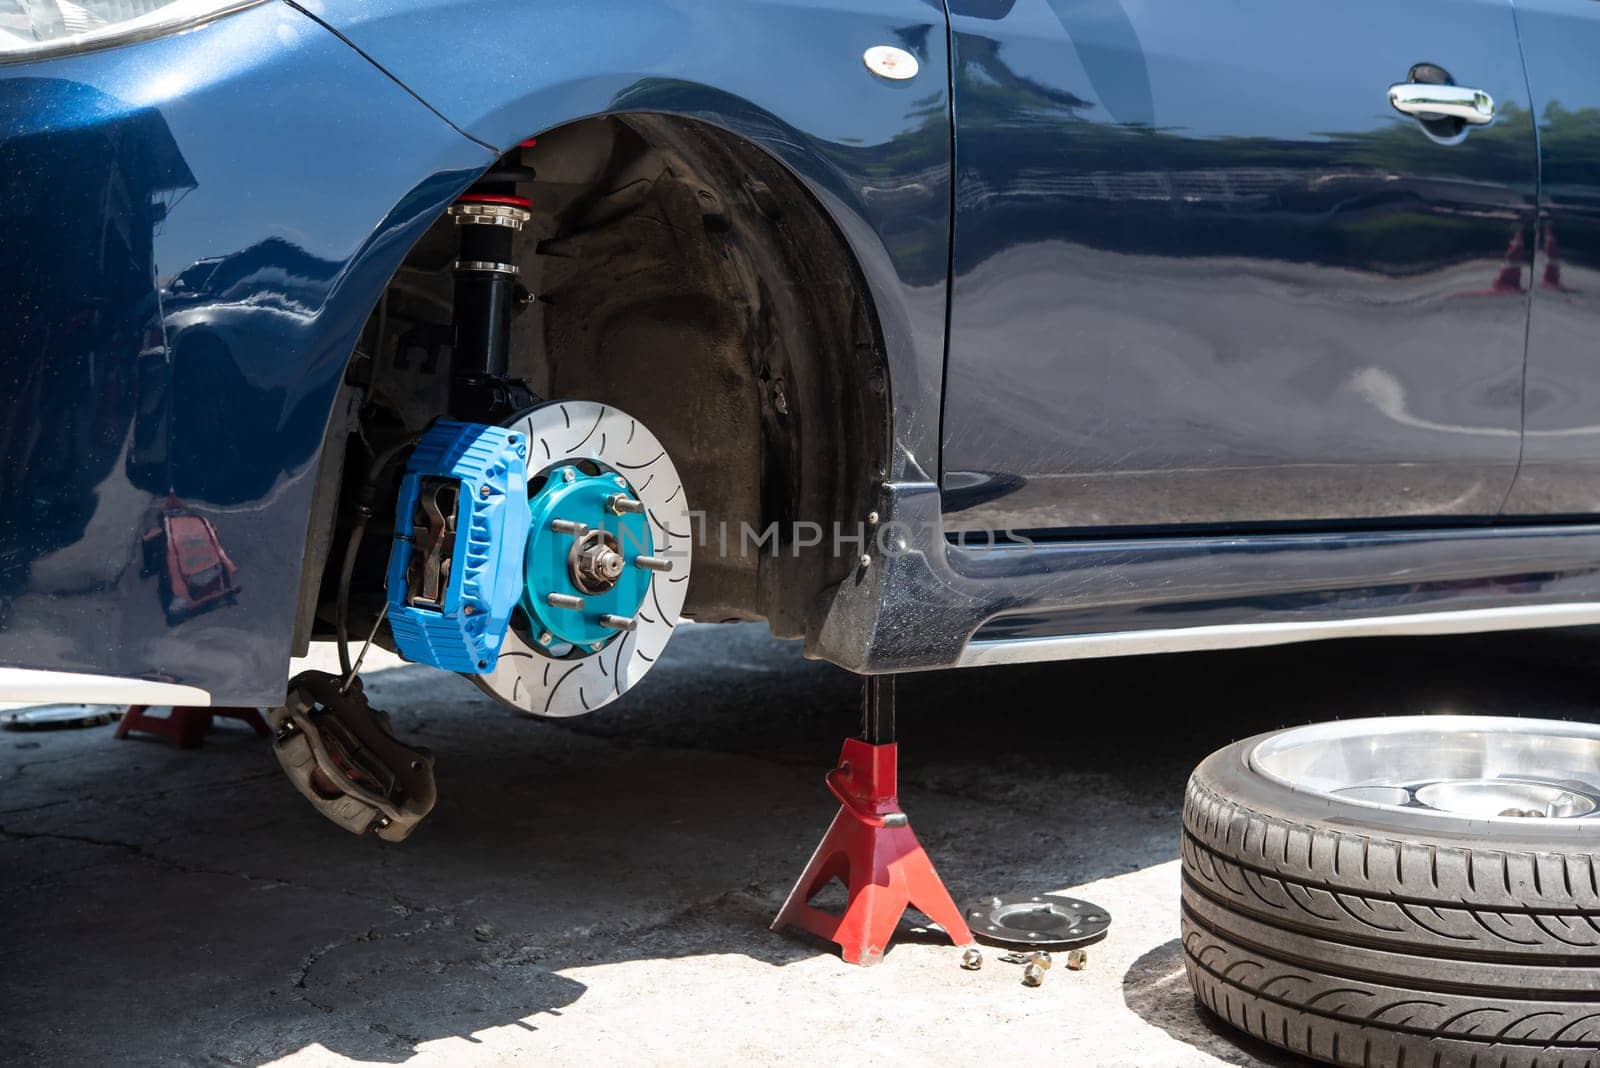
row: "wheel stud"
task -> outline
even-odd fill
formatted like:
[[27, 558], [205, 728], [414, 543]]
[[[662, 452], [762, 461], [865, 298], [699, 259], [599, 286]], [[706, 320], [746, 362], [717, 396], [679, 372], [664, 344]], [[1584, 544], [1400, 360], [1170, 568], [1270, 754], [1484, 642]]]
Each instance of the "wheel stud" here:
[[571, 595], [556, 593], [549, 593], [546, 598], [546, 603], [552, 607], [575, 610], [582, 610], [585, 604], [584, 598]]
[[550, 529], [556, 533], [567, 534], [577, 537], [582, 537], [588, 534], [590, 528], [585, 524], [577, 521], [561, 519], [551, 520]]
[[602, 625], [619, 631], [632, 632], [638, 623], [634, 617], [609, 614], [602, 614], [599, 620]]
[[640, 514], [645, 510], [642, 502], [625, 494], [614, 494], [607, 499], [606, 506], [611, 513], [616, 515], [631, 514]]
[[673, 565], [672, 561], [662, 557], [640, 555], [635, 558], [633, 562], [636, 566], [647, 571], [656, 572], [670, 572]]

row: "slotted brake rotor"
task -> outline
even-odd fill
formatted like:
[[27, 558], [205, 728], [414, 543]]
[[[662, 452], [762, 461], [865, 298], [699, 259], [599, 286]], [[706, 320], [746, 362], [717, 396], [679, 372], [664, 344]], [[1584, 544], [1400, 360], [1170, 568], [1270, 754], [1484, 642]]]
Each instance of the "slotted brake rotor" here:
[[503, 703], [538, 716], [567, 717], [592, 712], [620, 696], [640, 680], [662, 653], [683, 608], [691, 567], [691, 522], [682, 482], [663, 446], [641, 422], [613, 407], [590, 401], [551, 402], [520, 414], [509, 426], [524, 433], [528, 442], [529, 498], [533, 519], [526, 559], [527, 589], [491, 673], [472, 677], [479, 687]]

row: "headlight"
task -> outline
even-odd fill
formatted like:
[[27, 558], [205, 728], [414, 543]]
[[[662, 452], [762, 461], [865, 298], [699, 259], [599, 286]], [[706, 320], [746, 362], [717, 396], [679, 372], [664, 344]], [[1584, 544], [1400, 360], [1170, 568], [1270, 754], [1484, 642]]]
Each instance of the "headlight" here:
[[126, 40], [152, 37], [253, 4], [261, 0], [0, 0], [0, 63], [91, 49]]

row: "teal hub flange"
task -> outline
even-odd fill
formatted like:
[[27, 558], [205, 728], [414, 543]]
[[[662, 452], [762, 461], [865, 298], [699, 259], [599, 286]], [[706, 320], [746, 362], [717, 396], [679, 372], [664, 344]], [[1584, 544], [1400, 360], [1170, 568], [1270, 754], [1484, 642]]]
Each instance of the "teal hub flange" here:
[[[620, 632], [614, 621], [634, 618], [648, 593], [652, 573], [634, 563], [638, 556], [650, 556], [654, 548], [649, 524], [625, 478], [613, 473], [588, 474], [573, 465], [550, 468], [544, 486], [529, 498], [531, 524], [525, 556], [525, 587], [520, 604], [534, 626], [534, 639], [544, 646], [565, 643], [591, 650], [602, 646]], [[617, 502], [640, 511], [618, 511]], [[622, 566], [613, 579], [611, 573], [619, 562]]]

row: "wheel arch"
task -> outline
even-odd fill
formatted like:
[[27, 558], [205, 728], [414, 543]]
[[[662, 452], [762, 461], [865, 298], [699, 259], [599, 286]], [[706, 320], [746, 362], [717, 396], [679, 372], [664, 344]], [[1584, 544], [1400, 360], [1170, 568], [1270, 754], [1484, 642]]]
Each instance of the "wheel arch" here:
[[[860, 549], [849, 551], [891, 466], [895, 438], [893, 377], [882, 308], [840, 214], [793, 167], [729, 116], [737, 101], [708, 114], [615, 108], [548, 128], [532, 136], [531, 164], [563, 154], [567, 141], [610, 128], [618, 196], [597, 187], [578, 211], [562, 212], [563, 232], [544, 241], [543, 350], [552, 378], [535, 382], [546, 395], [600, 398], [638, 416], [659, 435], [679, 466], [700, 524], [688, 615], [709, 621], [763, 619], [782, 637], [807, 637], [821, 627], [826, 592], [853, 572]], [[626, 283], [605, 277], [637, 253], [623, 236], [621, 255], [606, 247], [604, 230], [626, 230], [634, 208], [626, 203], [641, 171], [662, 164], [666, 167], [645, 195], [674, 236], [665, 243], [684, 258], [649, 260], [660, 273], [628, 273]], [[587, 221], [600, 218], [599, 252], [584, 255]], [[656, 343], [689, 338], [688, 358]], [[778, 552], [762, 547], [775, 527]], [[674, 397], [658, 388], [666, 381], [676, 387]], [[819, 545], [797, 544], [820, 533]], [[651, 375], [655, 360], [670, 365]]]
[[[744, 139], [787, 168], [827, 212], [848, 244], [872, 294], [894, 383], [895, 434], [888, 478], [924, 482], [937, 480], [951, 223], [953, 147], [947, 19], [940, 0], [801, 0], [735, 0], [709, 7], [694, 0], [559, 0], [530, 4], [515, 0], [315, 0], [302, 8], [355, 47], [458, 129], [496, 152], [506, 152], [528, 136], [601, 115], [657, 113], [696, 120]], [[878, 78], [863, 63], [866, 50], [887, 43], [909, 52], [918, 62], [913, 78]]]
[[[649, 338], [635, 338], [627, 365], [606, 358], [619, 331], [637, 328], [641, 309], [661, 305], [661, 293], [640, 292], [637, 282], [596, 287], [592, 268], [604, 272], [616, 257], [574, 249], [574, 233], [548, 233], [539, 241], [540, 261], [564, 262], [553, 285], [543, 285], [535, 387], [549, 397], [580, 396], [603, 400], [643, 418], [684, 462], [693, 507], [707, 499], [690, 605], [690, 614], [703, 619], [765, 619], [781, 636], [813, 636], [824, 622], [828, 590], [848, 577], [861, 550], [852, 547], [898, 454], [890, 338], [907, 336], [903, 314], [885, 310], [867, 263], [886, 254], [875, 234], [868, 234], [864, 258], [860, 217], [847, 208], [838, 186], [806, 179], [828, 170], [828, 162], [810, 155], [801, 169], [749, 134], [747, 107], [730, 116], [616, 108], [550, 124], [511, 143], [531, 142], [530, 161], [543, 175], [571, 139], [611, 126], [684, 167], [670, 183], [712, 196], [701, 223], [709, 238], [699, 250], [745, 284], [729, 287], [726, 301], [673, 306], [673, 322], [694, 324], [698, 312], [720, 319], [725, 341], [731, 328], [747, 343], [741, 350], [671, 376], [680, 398], [697, 401], [721, 393], [711, 412], [690, 412], [691, 424], [714, 432], [674, 434], [674, 424], [650, 417], [665, 394], [638, 372]], [[335, 482], [333, 493], [320, 488], [310, 525], [311, 559], [325, 558], [305, 576], [297, 647], [312, 634], [319, 602], [326, 606], [327, 552], [342, 496], [337, 487], [351, 424], [348, 407], [337, 402], [327, 424], [320, 483]], [[757, 445], [754, 484], [724, 486], [709, 473], [745, 456], [749, 444]], [[816, 524], [822, 542], [796, 548], [790, 538], [799, 525]], [[442, 216], [406, 260], [450, 229]], [[780, 529], [780, 552], [760, 548], [773, 523]], [[594, 317], [588, 335], [574, 322], [586, 307]], [[608, 190], [597, 190], [586, 206], [603, 210]], [[714, 552], [718, 563], [706, 568], [698, 561]]]

